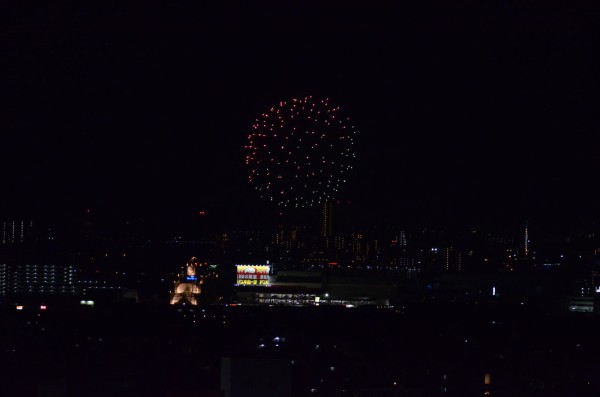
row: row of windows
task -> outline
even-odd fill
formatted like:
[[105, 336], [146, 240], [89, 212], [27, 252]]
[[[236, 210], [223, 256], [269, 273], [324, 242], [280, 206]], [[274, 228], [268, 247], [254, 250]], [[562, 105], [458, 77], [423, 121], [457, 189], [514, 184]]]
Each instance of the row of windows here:
[[[53, 290], [55, 289], [45, 290], [41, 289], [37, 290], [32, 289], [22, 290], [13, 289], [11, 292], [16, 294], [19, 293], [30, 293], [32, 294], [37, 293], [41, 293], [43, 294], [48, 293], [52, 294], [57, 293], [61, 294], [68, 293], [76, 293], [77, 291], [73, 289], [69, 290]], [[4, 290], [0, 289], [0, 294], [5, 294], [10, 291], [8, 290]]]
[[39, 266], [31, 265], [33, 266], [25, 265], [17, 265], [16, 268], [21, 271], [25, 270], [26, 271], [42, 271], [40, 270], [49, 271], [63, 270], [66, 270], [73, 271], [74, 267], [56, 266]]

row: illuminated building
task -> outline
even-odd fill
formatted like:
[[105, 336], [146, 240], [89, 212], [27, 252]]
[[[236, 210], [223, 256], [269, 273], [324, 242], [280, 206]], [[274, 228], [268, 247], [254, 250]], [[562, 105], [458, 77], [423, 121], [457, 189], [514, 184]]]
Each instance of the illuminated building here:
[[562, 310], [568, 312], [573, 312], [590, 313], [594, 312], [594, 297], [570, 296], [563, 296], [561, 304], [562, 306]]
[[76, 279], [76, 272], [74, 267], [70, 265], [56, 265], [18, 264], [14, 265], [6, 264], [0, 264], [0, 295], [5, 295], [12, 294], [16, 295], [31, 294], [70, 294], [78, 292], [78, 287]]
[[407, 246], [406, 234], [404, 230], [401, 230], [399, 234], [391, 241], [391, 246], [394, 247], [403, 247]]
[[352, 237], [351, 245], [352, 259], [355, 263], [360, 263], [364, 262], [365, 258], [366, 258], [365, 253], [366, 248], [363, 239], [363, 233], [353, 233], [351, 237]]
[[339, 251], [342, 251], [345, 247], [345, 241], [344, 237], [338, 236], [337, 235], [334, 239], [334, 248]]
[[401, 247], [403, 247], [407, 245], [407, 243], [406, 234], [404, 230], [401, 230], [399, 236], [397, 237], [398, 245]]
[[118, 286], [108, 284], [107, 280], [79, 280], [78, 283], [79, 289], [83, 295], [94, 294], [99, 292], [110, 291], [120, 291], [122, 288]]
[[381, 278], [372, 278], [368, 281], [359, 277], [347, 276], [324, 276], [321, 272], [309, 271], [278, 271], [276, 275], [269, 275], [270, 266], [260, 265], [237, 265], [236, 297], [238, 303], [260, 305], [305, 306], [333, 305], [351, 307], [367, 305], [386, 306], [390, 305], [390, 299], [397, 296], [397, 287], [392, 279]]
[[270, 285], [270, 280], [269, 276], [270, 272], [270, 265], [236, 265], [237, 275], [236, 285], [255, 285], [266, 286]]
[[273, 241], [275, 243], [273, 244], [279, 245], [283, 244], [284, 240], [284, 231], [282, 230], [278, 230]]
[[3, 296], [7, 294], [9, 290], [9, 285], [8, 266], [5, 264], [0, 264], [0, 296]]
[[453, 247], [447, 247], [445, 254], [445, 271], [462, 271], [462, 256], [461, 251], [457, 250]]
[[174, 283], [174, 289], [171, 295], [170, 303], [173, 305], [176, 304], [182, 304], [199, 305], [201, 295], [206, 295], [207, 280], [212, 277], [216, 277], [216, 274], [211, 271], [207, 263], [201, 263], [196, 257], [192, 257], [187, 263], [183, 272], [177, 275], [177, 279]]
[[332, 235], [332, 220], [333, 202], [328, 200], [323, 203], [321, 210], [321, 237], [328, 237]]
[[33, 224], [32, 221], [28, 221], [20, 220], [18, 221], [15, 220], [11, 221], [6, 221], [2, 222], [0, 233], [0, 242], [3, 244], [21, 243], [25, 241], [30, 236]]

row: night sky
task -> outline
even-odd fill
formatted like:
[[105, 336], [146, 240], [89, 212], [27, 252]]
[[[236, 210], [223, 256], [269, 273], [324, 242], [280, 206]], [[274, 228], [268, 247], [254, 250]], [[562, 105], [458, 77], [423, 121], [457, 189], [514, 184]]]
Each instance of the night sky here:
[[0, 85], [3, 98], [0, 213], [3, 217], [70, 217], [90, 208], [109, 217], [184, 218], [203, 210], [226, 226], [252, 228], [274, 212], [248, 185], [243, 146], [256, 116], [279, 101], [309, 95], [330, 97], [350, 116], [357, 130], [357, 158], [352, 176], [339, 195], [365, 223], [384, 222], [399, 224], [456, 222], [489, 225], [521, 224], [525, 217], [547, 223], [599, 218], [599, 180], [600, 30], [597, 23], [600, 7], [594, 2], [413, 2], [292, 2], [284, 7], [278, 2], [219, 2], [219, 6], [190, 1], [111, 2], [50, 2], [42, 5], [32, 2], [5, 2], [0, 43]]

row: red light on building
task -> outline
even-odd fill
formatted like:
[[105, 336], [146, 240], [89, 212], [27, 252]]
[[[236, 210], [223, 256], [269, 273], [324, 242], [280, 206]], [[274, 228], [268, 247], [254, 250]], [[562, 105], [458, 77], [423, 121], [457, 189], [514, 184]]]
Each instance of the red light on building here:
[[336, 266], [334, 265], [338, 265], [338, 262], [329, 262], [329, 265]]
[[205, 215], [205, 211], [199, 211], [199, 215]]

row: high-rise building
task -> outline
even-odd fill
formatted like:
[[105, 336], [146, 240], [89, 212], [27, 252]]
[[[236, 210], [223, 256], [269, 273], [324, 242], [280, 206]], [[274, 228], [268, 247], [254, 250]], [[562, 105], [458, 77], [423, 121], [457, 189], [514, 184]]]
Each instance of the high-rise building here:
[[76, 278], [76, 272], [74, 266], [70, 265], [38, 264], [0, 264], [0, 295], [6, 295], [10, 294], [21, 295], [28, 294], [69, 294], [78, 292], [78, 288]]
[[406, 234], [404, 230], [400, 230], [399, 234], [395, 236], [394, 237], [391, 241], [390, 247], [398, 247], [402, 248], [407, 246], [407, 243]]
[[13, 220], [11, 221], [3, 221], [1, 225], [0, 236], [0, 243], [5, 244], [9, 244], [20, 243], [24, 242], [31, 237], [31, 231], [34, 223], [30, 220]]
[[345, 238], [341, 236], [336, 236], [334, 239], [334, 248], [339, 251], [343, 251], [345, 247]]
[[462, 253], [458, 250], [453, 247], [447, 247], [445, 253], [445, 271], [462, 271]]
[[323, 203], [321, 211], [321, 237], [328, 237], [332, 236], [332, 232], [333, 202], [331, 201], [327, 201]]
[[10, 289], [9, 288], [9, 269], [7, 264], [0, 264], [0, 296], [2, 296], [7, 295]]
[[407, 245], [407, 243], [406, 234], [404, 230], [401, 230], [397, 239], [398, 246], [403, 247]]
[[277, 245], [281, 245], [285, 241], [284, 236], [284, 231], [282, 230], [278, 230], [275, 235], [274, 240], [273, 238], [273, 243]]
[[363, 239], [363, 233], [353, 233], [351, 237], [352, 237], [351, 246], [353, 261], [359, 263], [363, 262], [365, 259], [365, 249]]

